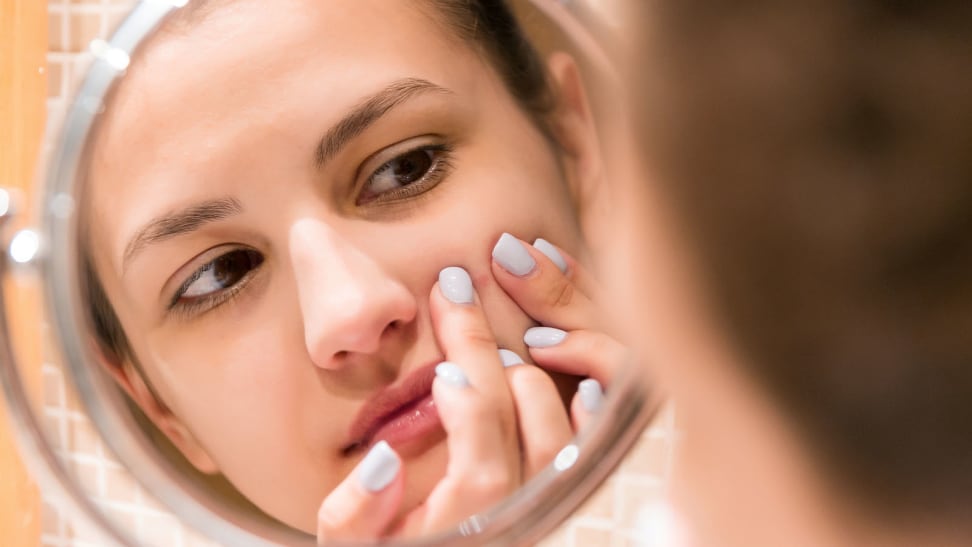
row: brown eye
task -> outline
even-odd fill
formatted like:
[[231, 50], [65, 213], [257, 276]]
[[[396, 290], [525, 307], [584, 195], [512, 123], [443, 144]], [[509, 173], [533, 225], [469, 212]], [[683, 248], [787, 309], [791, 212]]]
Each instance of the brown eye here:
[[197, 270], [186, 283], [177, 298], [181, 300], [189, 300], [204, 297], [221, 291], [236, 285], [250, 272], [261, 265], [264, 257], [257, 251], [250, 249], [236, 249], [214, 259]]
[[433, 149], [418, 149], [406, 153], [388, 162], [378, 169], [369, 181], [368, 193], [375, 195], [411, 184], [423, 178], [433, 166], [435, 161]]

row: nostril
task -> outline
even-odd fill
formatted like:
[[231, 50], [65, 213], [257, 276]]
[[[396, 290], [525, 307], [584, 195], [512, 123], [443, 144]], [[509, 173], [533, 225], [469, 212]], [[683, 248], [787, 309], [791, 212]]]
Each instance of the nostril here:
[[348, 352], [343, 350], [342, 351], [338, 351], [334, 356], [335, 361], [336, 360], [342, 360], [348, 357]]

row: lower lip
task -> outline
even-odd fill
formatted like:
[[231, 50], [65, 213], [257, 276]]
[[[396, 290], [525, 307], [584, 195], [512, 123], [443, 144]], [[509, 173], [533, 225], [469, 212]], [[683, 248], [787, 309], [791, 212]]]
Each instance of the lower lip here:
[[372, 444], [379, 441], [384, 440], [399, 452], [415, 445], [428, 438], [430, 434], [436, 431], [441, 431], [441, 422], [433, 399], [430, 395], [413, 404], [377, 429], [372, 436]]

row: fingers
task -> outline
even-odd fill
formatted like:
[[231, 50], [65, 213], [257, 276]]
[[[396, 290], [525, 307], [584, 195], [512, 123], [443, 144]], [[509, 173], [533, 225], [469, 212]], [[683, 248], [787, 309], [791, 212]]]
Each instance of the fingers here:
[[436, 485], [421, 509], [408, 516], [403, 527], [406, 534], [444, 529], [498, 502], [518, 487], [521, 479], [520, 452], [513, 400], [494, 338], [468, 274], [460, 268], [451, 267], [442, 271], [430, 297], [431, 316], [437, 340], [448, 361], [437, 366], [432, 393], [445, 432], [449, 460], [444, 478]]
[[515, 486], [519, 479], [519, 469], [515, 430], [509, 433], [499, 426], [496, 416], [498, 412], [471, 382], [463, 367], [451, 362], [444, 362], [436, 367], [436, 378], [433, 384], [433, 395], [446, 433], [449, 461], [444, 481], [464, 489], [473, 485], [464, 483], [478, 475], [490, 479], [477, 486], [489, 486], [478, 494], [491, 499], [495, 493], [502, 495]]
[[440, 272], [438, 283], [432, 289], [430, 300], [431, 315], [436, 338], [447, 360], [457, 364], [465, 371], [477, 394], [487, 399], [485, 403], [492, 405], [501, 415], [504, 427], [513, 426], [512, 400], [497, 351], [497, 345], [469, 275], [463, 268], [447, 267]]
[[544, 368], [578, 376], [594, 378], [603, 386], [610, 385], [610, 381], [627, 362], [629, 355], [627, 348], [609, 336], [598, 331], [578, 330], [569, 332], [551, 327], [535, 327], [527, 330], [524, 336], [524, 343], [528, 346], [530, 354], [535, 363]]
[[539, 239], [531, 246], [509, 234], [504, 233], [494, 247], [492, 269], [497, 282], [526, 313], [542, 324], [569, 330], [590, 329], [598, 324], [599, 311], [587, 294], [590, 289], [581, 290], [577, 283], [577, 276], [582, 275], [580, 267], [575, 261], [547, 241]]
[[433, 383], [433, 395], [446, 435], [449, 458], [445, 475], [435, 486], [423, 505], [408, 515], [399, 528], [398, 534], [406, 537], [444, 530], [455, 526], [462, 520], [495, 504], [513, 491], [519, 483], [520, 471], [515, 433], [511, 443], [507, 440], [508, 435], [499, 427], [494, 410], [476, 388], [463, 368], [447, 360], [436, 367], [436, 377]]
[[602, 407], [604, 400], [604, 393], [600, 382], [592, 378], [588, 378], [579, 383], [578, 390], [573, 399], [571, 405], [571, 412], [572, 424], [575, 431], [580, 431], [588, 426]]
[[395, 518], [404, 493], [404, 481], [400, 458], [388, 444], [382, 441], [374, 446], [348, 477], [331, 492], [321, 505], [318, 514], [318, 544], [333, 540], [372, 540], [380, 538]]
[[516, 354], [508, 350], [499, 350], [505, 354], [506, 374], [513, 397], [520, 434], [520, 441], [525, 480], [532, 477], [548, 465], [564, 446], [569, 443], [573, 435], [573, 431], [558, 390], [550, 376], [538, 367], [524, 363]]

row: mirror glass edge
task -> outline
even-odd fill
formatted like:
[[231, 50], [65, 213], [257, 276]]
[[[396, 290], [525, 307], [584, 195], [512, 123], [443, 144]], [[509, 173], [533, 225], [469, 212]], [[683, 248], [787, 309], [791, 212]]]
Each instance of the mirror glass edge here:
[[[573, 484], [580, 499], [573, 503], [561, 504], [552, 507], [532, 502], [519, 495], [486, 514], [491, 522], [502, 523], [509, 521], [509, 528], [503, 527], [488, 529], [476, 537], [476, 541], [504, 538], [509, 530], [515, 537], [537, 539], [561, 522], [602, 482], [602, 478]], [[85, 103], [85, 99], [91, 99], [95, 96], [89, 88], [87, 95], [83, 89], [71, 108], [58, 149], [50, 163], [57, 168], [50, 170], [44, 203], [50, 203], [71, 189], [90, 126], [101, 104], [100, 99]], [[75, 253], [63, 253], [52, 257], [45, 270], [48, 310], [57, 323], [56, 330], [61, 341], [79, 325], [71, 321], [80, 318], [80, 295], [70, 291], [72, 272], [76, 272], [76, 264], [71, 257]], [[72, 375], [78, 383], [87, 389], [84, 403], [102, 434], [116, 428], [117, 424], [99, 398], [103, 389], [96, 385], [99, 380], [91, 377], [86, 365], [84, 345], [75, 333], [76, 339], [61, 348]], [[625, 397], [613, 396], [609, 399], [610, 408], [633, 403], [638, 409], [627, 423], [636, 425], [639, 431], [655, 413], [661, 401], [633, 385], [641, 382], [626, 382]], [[75, 215], [59, 217], [48, 210], [44, 215], [46, 232], [50, 237], [52, 248], [71, 248], [77, 245], [71, 236]], [[107, 45], [121, 49], [124, 44], [130, 53], [138, 44], [173, 7], [171, 3], [143, 0], [129, 18], [134, 17], [139, 9], [150, 5], [155, 11], [155, 21], [152, 26], [145, 27], [140, 37], [129, 28], [127, 34], [119, 32], [119, 41], [112, 40]], [[602, 446], [592, 445], [594, 438], [584, 444], [591, 449], [586, 454], [597, 454], [602, 465], [609, 469], [600, 474], [607, 476], [620, 462], [630, 446], [637, 440], [636, 435], [628, 441], [606, 443]], [[185, 501], [177, 491], [185, 492], [184, 488], [171, 491], [176, 497], [162, 500], [168, 508], [184, 519], [186, 515], [175, 509]], [[539, 492], [544, 492], [554, 478], [547, 477], [529, 484]], [[185, 519], [196, 529], [210, 536], [211, 530], [201, 530], [196, 524], [213, 524], [208, 520]], [[79, 122], [78, 116], [87, 116], [75, 110], [86, 108], [90, 111], [85, 129], [78, 134], [79, 128], [85, 127], [83, 119]], [[523, 519], [524, 511], [536, 514], [538, 523], [549, 523], [535, 525], [531, 519]], [[594, 437], [603, 439], [607, 434], [602, 425], [598, 430], [601, 434]], [[577, 473], [560, 474], [560, 479], [569, 478]], [[116, 442], [111, 448], [117, 455], [120, 448]], [[530, 0], [537, 5], [550, 4], [541, 0]], [[103, 85], [101, 96], [108, 92], [109, 85]], [[136, 473], [136, 478], [143, 483], [143, 473]], [[131, 451], [130, 446], [120, 450], [124, 453]], [[456, 539], [453, 533], [443, 537]], [[127, 464], [131, 463], [128, 458], [121, 458]], [[89, 72], [85, 87], [93, 73]], [[159, 6], [165, 6], [164, 11], [158, 11]], [[90, 399], [98, 401], [93, 407]], [[225, 541], [227, 537], [212, 538]], [[222, 518], [213, 513], [215, 520]], [[156, 479], [165, 476], [156, 474]], [[233, 537], [237, 541], [245, 538]], [[65, 309], [64, 302], [70, 303]]]

